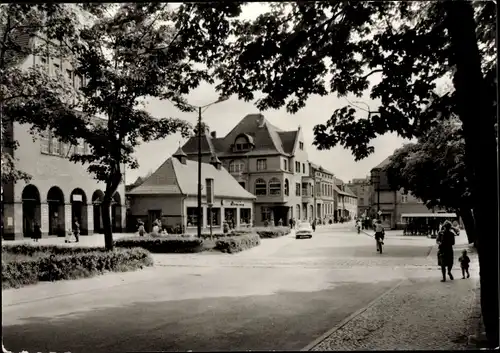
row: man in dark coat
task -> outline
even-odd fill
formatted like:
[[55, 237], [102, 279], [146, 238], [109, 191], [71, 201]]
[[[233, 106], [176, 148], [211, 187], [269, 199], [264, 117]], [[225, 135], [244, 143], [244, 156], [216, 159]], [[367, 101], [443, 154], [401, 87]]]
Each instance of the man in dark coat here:
[[451, 272], [453, 266], [454, 258], [453, 246], [455, 245], [455, 233], [452, 229], [452, 225], [450, 221], [446, 221], [441, 232], [437, 236], [436, 241], [439, 247], [438, 252], [438, 264], [441, 268], [443, 279], [440, 281], [445, 282], [446, 280], [446, 269], [450, 280], [453, 280], [453, 276]]

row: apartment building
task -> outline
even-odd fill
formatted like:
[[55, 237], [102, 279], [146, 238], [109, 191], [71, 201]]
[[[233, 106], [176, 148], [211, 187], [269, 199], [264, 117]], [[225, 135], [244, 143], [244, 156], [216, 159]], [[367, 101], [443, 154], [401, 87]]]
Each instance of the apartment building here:
[[[314, 216], [313, 186], [311, 181], [307, 181], [310, 176], [308, 157], [301, 128], [291, 131], [284, 131], [271, 124], [262, 114], [250, 114], [244, 117], [225, 137], [218, 137], [215, 131], [203, 130], [201, 146], [202, 161], [208, 164], [213, 157], [219, 158], [223, 166], [238, 182], [245, 189], [256, 196], [254, 204], [254, 224], [258, 226], [267, 223], [277, 224], [281, 221], [284, 225], [288, 224], [290, 219], [312, 220]], [[181, 147], [190, 160], [197, 160], [198, 143], [197, 136], [193, 136]]]
[[[76, 219], [80, 223], [82, 236], [96, 232], [102, 232], [102, 219], [99, 205], [103, 198], [105, 185], [95, 180], [86, 170], [86, 166], [70, 162], [68, 157], [74, 152], [83, 153], [89, 151], [85, 141], [80, 141], [77, 146], [70, 146], [59, 141], [48, 131], [42, 135], [33, 137], [29, 132], [29, 126], [19, 124], [15, 122], [7, 128], [7, 133], [20, 143], [15, 151], [9, 150], [17, 160], [16, 164], [17, 168], [31, 175], [33, 179], [27, 184], [23, 181], [2, 185], [3, 192], [2, 205], [3, 239], [17, 239], [31, 236], [34, 224], [38, 223], [41, 227], [43, 237], [52, 236], [64, 236], [66, 232], [72, 228], [72, 221]], [[69, 62], [59, 58], [45, 57], [31, 55], [18, 58], [18, 64], [23, 70], [36, 65], [41, 65], [50, 74], [63, 73], [67, 81], [76, 89], [85, 84], [85, 78], [75, 74]], [[113, 231], [121, 231], [125, 223], [125, 196], [124, 183], [122, 183], [115, 194], [111, 212]], [[19, 36], [20, 45], [34, 45], [37, 37]]]
[[335, 208], [335, 178], [333, 173], [319, 165], [309, 162], [310, 176], [303, 176], [303, 195], [307, 195], [307, 188], [310, 184], [310, 190], [315, 190], [315, 194], [313, 195], [312, 200], [315, 209], [316, 219], [318, 223], [325, 224], [332, 223], [334, 222]]
[[357, 197], [357, 214], [360, 216], [367, 215], [369, 214], [371, 205], [373, 201], [373, 188], [370, 177], [368, 176], [365, 178], [355, 178], [350, 181], [347, 185], [353, 192]]

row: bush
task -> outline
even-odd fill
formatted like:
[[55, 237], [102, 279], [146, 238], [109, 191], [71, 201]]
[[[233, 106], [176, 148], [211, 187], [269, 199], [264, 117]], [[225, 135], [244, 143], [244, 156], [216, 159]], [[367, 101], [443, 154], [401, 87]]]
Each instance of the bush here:
[[249, 249], [256, 246], [260, 245], [260, 239], [259, 235], [255, 234], [243, 234], [236, 236], [230, 236], [222, 238], [216, 241], [215, 249], [220, 251], [224, 253], [234, 253]]
[[[123, 272], [154, 265], [149, 253], [142, 249], [119, 249], [112, 251], [107, 251], [103, 249], [81, 248], [65, 248], [53, 246], [33, 246], [31, 250], [28, 245], [2, 247], [2, 289], [11, 288], [16, 288], [26, 285], [35, 284], [41, 281], [83, 278], [97, 275], [106, 271]], [[77, 249], [84, 250], [78, 254]], [[13, 251], [9, 253], [11, 247]]]
[[89, 253], [97, 251], [100, 252], [106, 252], [105, 248], [99, 247], [75, 247], [55, 245], [42, 245], [20, 244], [8, 244], [6, 245], [2, 245], [2, 254], [5, 253], [24, 255], [31, 257], [38, 253], [45, 253], [59, 255], [71, 255], [85, 253]]
[[194, 253], [203, 251], [203, 240], [195, 237], [171, 236], [154, 237], [146, 236], [143, 237], [136, 236], [132, 237], [127, 237], [115, 241], [115, 246], [122, 248], [132, 248], [139, 247], [154, 253]]
[[260, 229], [256, 231], [258, 235], [259, 235], [261, 239], [271, 238], [275, 238], [287, 235], [291, 232], [290, 228], [286, 227], [275, 227], [277, 228], [261, 229]]

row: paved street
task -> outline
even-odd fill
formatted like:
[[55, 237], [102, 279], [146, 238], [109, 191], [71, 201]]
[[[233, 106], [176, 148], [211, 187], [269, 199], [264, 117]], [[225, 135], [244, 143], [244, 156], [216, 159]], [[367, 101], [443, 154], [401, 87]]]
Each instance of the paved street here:
[[[474, 279], [441, 283], [432, 248], [435, 240], [424, 238], [387, 237], [383, 254], [376, 253], [374, 239], [365, 234], [356, 234], [350, 224], [320, 227], [312, 239], [295, 240], [293, 236], [263, 240], [259, 247], [234, 255], [211, 253], [154, 255], [156, 267], [131, 273], [115, 273], [88, 279], [41, 284], [20, 289], [3, 291], [3, 336], [5, 347], [13, 351], [103, 352], [116, 351], [286, 350], [315, 349], [383, 349], [391, 339], [377, 330], [358, 332], [356, 344], [337, 335], [342, 329], [326, 334], [355, 312], [367, 309], [351, 322], [372, 314], [381, 303], [380, 295], [391, 300], [391, 313], [414, 310], [407, 304], [418, 299], [415, 289], [438, 297], [429, 302], [433, 305], [447, 295], [458, 297], [456, 305], [466, 310], [470, 298], [460, 294], [471, 292], [475, 284]], [[460, 322], [443, 334], [442, 340], [449, 342], [464, 323]], [[421, 316], [432, 322], [433, 309], [425, 311], [426, 302], [420, 297]], [[407, 305], [401, 305], [392, 297], [397, 291], [413, 294], [404, 296]], [[377, 322], [397, 328], [396, 318], [392, 321], [385, 315]], [[402, 349], [406, 340], [415, 340], [410, 331], [406, 336], [398, 339]], [[360, 341], [375, 342], [375, 346], [364, 346]], [[458, 319], [467, 314], [460, 311]]]

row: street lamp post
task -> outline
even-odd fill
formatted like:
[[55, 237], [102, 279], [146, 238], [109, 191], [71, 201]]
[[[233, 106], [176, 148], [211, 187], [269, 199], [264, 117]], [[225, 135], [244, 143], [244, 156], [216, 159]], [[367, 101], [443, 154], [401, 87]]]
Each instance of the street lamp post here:
[[197, 108], [198, 112], [197, 136], [198, 144], [198, 149], [197, 153], [198, 161], [198, 178], [197, 201], [197, 234], [198, 238], [201, 238], [202, 218], [202, 196], [201, 198], [202, 190], [202, 152], [201, 148], [202, 134], [201, 130], [202, 126], [202, 109], [207, 108], [212, 105], [225, 101], [229, 98], [227, 97], [221, 97], [216, 101], [211, 103], [203, 106], [193, 107]]

